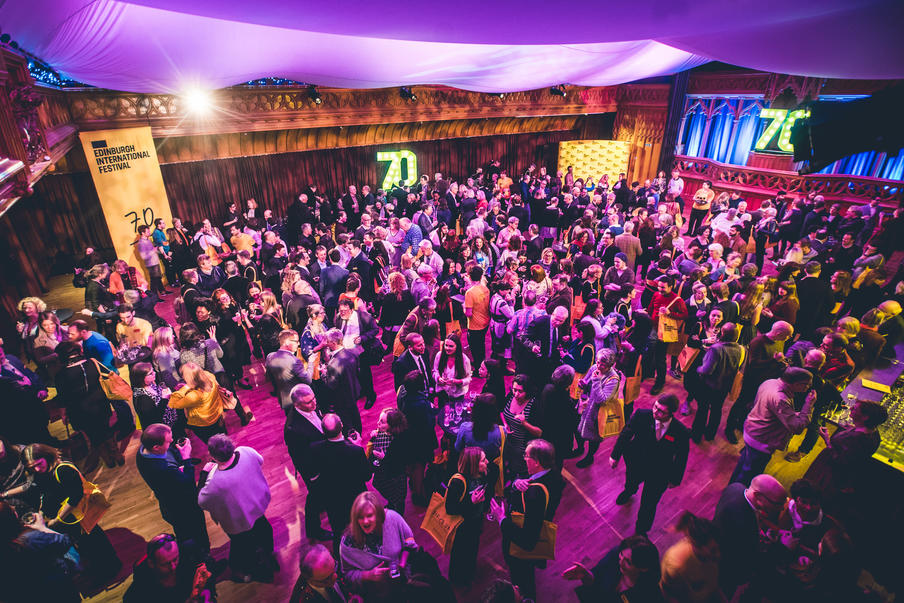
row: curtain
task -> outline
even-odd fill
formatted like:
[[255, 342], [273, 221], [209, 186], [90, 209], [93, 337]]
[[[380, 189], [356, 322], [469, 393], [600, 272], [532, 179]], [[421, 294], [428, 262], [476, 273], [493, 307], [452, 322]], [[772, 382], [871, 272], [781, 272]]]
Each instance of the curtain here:
[[702, 109], [698, 107], [693, 114], [688, 117], [687, 121], [686, 130], [683, 139], [685, 143], [684, 155], [688, 156], [697, 157], [701, 155], [702, 134], [705, 127], [706, 119]]
[[886, 156], [879, 162], [879, 152], [873, 151], [866, 151], [839, 160], [822, 169], [817, 173], [847, 175], [879, 178], [893, 180], [904, 180], [904, 149], [895, 156], [890, 157]]
[[[746, 165], [747, 159], [757, 138], [758, 128], [760, 120], [758, 108], [754, 108], [740, 118], [734, 148], [729, 150], [729, 156], [725, 162], [737, 165]], [[754, 103], [757, 101], [743, 101], [746, 103]]]
[[178, 217], [187, 223], [196, 223], [205, 218], [218, 219], [225, 214], [229, 203], [254, 197], [262, 207], [272, 209], [277, 216], [282, 214], [303, 188], [316, 183], [319, 189], [332, 197], [342, 195], [350, 184], [369, 184], [375, 192], [381, 185], [390, 164], [376, 161], [377, 152], [409, 149], [417, 155], [418, 173], [432, 175], [438, 171], [449, 179], [461, 181], [492, 159], [499, 159], [502, 166], [516, 182], [521, 170], [531, 163], [548, 166], [552, 170], [557, 165], [558, 141], [575, 138], [573, 132], [564, 131], [415, 142], [391, 145], [379, 145], [161, 165], [161, 170], [174, 217]]

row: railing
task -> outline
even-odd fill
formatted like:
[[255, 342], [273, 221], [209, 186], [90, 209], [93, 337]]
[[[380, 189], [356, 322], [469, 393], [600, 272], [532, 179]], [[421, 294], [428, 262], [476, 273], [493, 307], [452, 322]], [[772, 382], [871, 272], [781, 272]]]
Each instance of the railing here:
[[720, 190], [733, 188], [765, 197], [772, 195], [780, 189], [790, 194], [803, 196], [812, 191], [822, 195], [827, 201], [850, 202], [867, 202], [877, 197], [885, 205], [901, 204], [904, 182], [900, 181], [844, 175], [813, 174], [801, 175], [791, 172], [725, 164], [702, 158], [679, 155], [675, 157], [674, 166], [680, 170], [684, 179], [710, 180], [715, 188]]

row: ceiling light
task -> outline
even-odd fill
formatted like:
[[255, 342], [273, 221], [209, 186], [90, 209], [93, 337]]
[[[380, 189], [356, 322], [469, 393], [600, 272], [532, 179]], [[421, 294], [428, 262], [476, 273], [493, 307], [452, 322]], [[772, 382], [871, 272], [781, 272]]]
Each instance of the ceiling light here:
[[193, 88], [188, 90], [184, 95], [184, 99], [187, 112], [198, 116], [207, 114], [212, 110], [213, 104], [212, 94], [208, 91], [197, 88]]

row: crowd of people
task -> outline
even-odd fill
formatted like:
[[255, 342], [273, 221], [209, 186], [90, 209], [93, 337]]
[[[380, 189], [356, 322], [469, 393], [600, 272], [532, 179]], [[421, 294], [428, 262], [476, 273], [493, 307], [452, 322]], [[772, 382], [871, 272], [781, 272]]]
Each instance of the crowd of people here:
[[[555, 552], [554, 522], [576, 521], [556, 514], [566, 484], [561, 472], [567, 458], [584, 471], [611, 436], [610, 468], [625, 464], [625, 484], [615, 503], [627, 506], [642, 485], [634, 532], [591, 568], [575, 561], [565, 572], [581, 601], [872, 600], [858, 581], [855, 508], [861, 471], [877, 448], [886, 410], [872, 401], [843, 401], [840, 392], [853, 376], [893, 357], [904, 336], [904, 272], [887, 268], [904, 238], [901, 208], [830, 205], [816, 191], [801, 197], [780, 192], [754, 208], [736, 190], [717, 195], [708, 181], [688, 196], [679, 170], [638, 183], [603, 175], [596, 180], [532, 165], [513, 178], [495, 161], [457, 182], [437, 174], [387, 191], [353, 186], [336, 198], [308, 186], [280, 217], [251, 198], [189, 228], [178, 219], [137, 228], [140, 268], [118, 259], [110, 265], [91, 247], [76, 267], [74, 285], [85, 288], [85, 309], [66, 325], [36, 296], [20, 301], [19, 342], [6, 342], [0, 375], [0, 520], [4, 593], [10, 599], [77, 601], [86, 583], [102, 583], [122, 565], [99, 523], [105, 498], [86, 477], [102, 462], [115, 471], [124, 464], [121, 443], [142, 427], [136, 465], [174, 531], [151, 539], [125, 601], [208, 601], [216, 597], [215, 581], [227, 566], [234, 581], [271, 581], [280, 569], [267, 510], [272, 495], [261, 466], [275, 462], [228, 436], [223, 413], [234, 411], [243, 427], [258, 419], [242, 400], [251, 364], [261, 361], [286, 419], [282, 427], [291, 467], [305, 483], [305, 548], [291, 601], [395, 601], [454, 600], [454, 586], [474, 581], [482, 531], [497, 522], [510, 581], [498, 580], [482, 597], [488, 603], [536, 599], [536, 573]], [[732, 401], [722, 433], [731, 444], [744, 444], [712, 519], [684, 514], [675, 527], [683, 538], [661, 553], [648, 537], [665, 490], [683, 485], [690, 448], [717, 438], [726, 400]], [[460, 521], [452, 539], [448, 577], [416, 541], [404, 515], [407, 502]], [[364, 434], [361, 413], [377, 403], [374, 370], [392, 372], [396, 403], [380, 411], [376, 429]], [[787, 489], [765, 470], [777, 450], [792, 464], [819, 448], [805, 476]], [[212, 559], [205, 510], [230, 538], [229, 560]], [[76, 434], [61, 442], [47, 430], [52, 411]], [[824, 421], [845, 404], [851, 419], [832, 431]], [[644, 380], [651, 380], [649, 395], [634, 407]], [[77, 434], [87, 455], [76, 467]], [[787, 450], [793, 436], [807, 433], [797, 450]], [[192, 452], [193, 439], [207, 445], [203, 456]]]

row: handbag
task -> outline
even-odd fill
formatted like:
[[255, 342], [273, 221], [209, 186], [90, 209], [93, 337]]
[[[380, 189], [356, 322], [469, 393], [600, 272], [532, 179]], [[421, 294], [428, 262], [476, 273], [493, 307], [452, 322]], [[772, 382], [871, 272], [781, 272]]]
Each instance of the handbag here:
[[742, 347], [742, 353], [738, 371], [733, 379], [732, 386], [729, 392], [728, 399], [732, 401], [736, 401], [740, 395], [742, 387], [744, 374], [744, 362], [746, 358], [746, 348]]
[[678, 364], [682, 372], [686, 373], [701, 351], [701, 349], [689, 346], [685, 346], [678, 355]]
[[99, 363], [99, 360], [92, 359], [100, 375], [99, 382], [108, 400], [132, 400], [132, 390], [129, 384], [119, 375], [111, 371]]
[[685, 333], [683, 329], [680, 329], [677, 341], [669, 344], [667, 348], [667, 354], [675, 356], [678, 356], [680, 353], [686, 346], [689, 339], [689, 334]]
[[[673, 343], [678, 341], [679, 329], [681, 321], [670, 316], [665, 316], [660, 313], [658, 317], [657, 336], [660, 341], [666, 343]], [[680, 298], [676, 297], [665, 308], [670, 309], [671, 305]]]
[[[445, 509], [446, 497], [448, 493], [448, 488], [443, 496], [435, 491], [431, 496], [424, 518], [420, 527], [427, 532], [442, 549], [443, 554], [451, 554], [455, 533], [464, 520], [462, 516], [448, 514]], [[467, 494], [467, 484], [464, 477], [460, 474], [455, 474], [449, 479], [461, 479], [465, 484], [465, 490], [462, 496], [462, 502]]]
[[[60, 462], [54, 471], [54, 478], [61, 484], [58, 473], [60, 466], [67, 465], [78, 473], [82, 483], [83, 495], [81, 499], [70, 511], [71, 515], [76, 519], [72, 522], [67, 522], [57, 515], [57, 519], [62, 523], [69, 525], [79, 524], [84, 533], [90, 533], [97, 525], [99, 521], [111, 505], [104, 494], [94, 483], [87, 481], [84, 477], [72, 463]], [[61, 502], [61, 508], [68, 503], [68, 497]]]
[[634, 375], [625, 379], [624, 404], [630, 404], [639, 397], [640, 385], [642, 380], [641, 361], [641, 357], [639, 356], [636, 363]]
[[601, 438], [605, 439], [612, 436], [617, 436], [621, 432], [625, 425], [624, 396], [621, 390], [624, 384], [621, 373], [618, 374], [619, 383], [617, 386], [617, 395], [614, 401], [600, 406], [597, 417], [598, 423], [598, 431]]
[[[525, 560], [554, 560], [557, 531], [557, 524], [544, 519], [537, 542], [531, 550], [523, 549], [512, 541], [509, 546], [509, 554], [513, 557]], [[524, 513], [512, 512], [511, 519], [517, 527], [522, 528], [524, 524]], [[549, 499], [549, 494], [545, 484], [533, 482], [529, 487], [536, 486], [542, 488], [546, 498], [544, 506], [544, 517]], [[525, 508], [524, 492], [521, 492], [522, 508]]]
[[586, 307], [586, 303], [581, 295], [577, 295], [573, 300], [571, 311], [571, 320], [574, 322], [580, 321], [583, 316]]
[[237, 405], [237, 396], [233, 393], [226, 390], [222, 388], [219, 388], [219, 398], [221, 403], [224, 410], [234, 410]]

